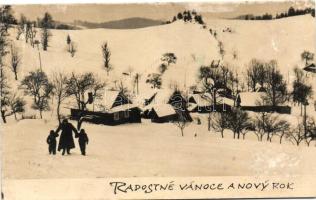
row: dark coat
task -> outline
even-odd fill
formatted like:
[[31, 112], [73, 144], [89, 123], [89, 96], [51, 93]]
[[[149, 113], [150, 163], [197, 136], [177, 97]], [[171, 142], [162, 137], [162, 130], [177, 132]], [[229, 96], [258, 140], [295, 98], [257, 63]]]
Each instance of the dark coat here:
[[59, 125], [58, 129], [56, 131], [57, 134], [61, 129], [62, 133], [61, 131], [58, 147], [58, 151], [60, 151], [62, 149], [70, 149], [75, 148], [75, 145], [72, 132], [75, 132], [76, 136], [78, 133], [76, 129], [72, 124], [67, 122], [68, 123], [63, 123]]
[[83, 145], [88, 144], [89, 140], [87, 134], [85, 133], [79, 133], [78, 135], [79, 139], [79, 143], [80, 145], [85, 144]]
[[56, 137], [60, 136], [59, 135], [58, 133], [52, 133], [54, 134], [49, 134], [47, 138], [47, 140], [46, 140], [49, 145], [56, 145]]

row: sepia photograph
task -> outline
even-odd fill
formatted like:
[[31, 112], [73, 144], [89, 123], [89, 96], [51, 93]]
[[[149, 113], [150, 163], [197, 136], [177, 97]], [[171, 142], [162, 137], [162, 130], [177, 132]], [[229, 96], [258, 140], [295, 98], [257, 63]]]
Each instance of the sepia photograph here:
[[[55, 199], [202, 198], [217, 198], [225, 196], [210, 195], [213, 186], [219, 193], [232, 188], [235, 193], [228, 193], [224, 198], [249, 197], [316, 197], [316, 190], [301, 186], [316, 183], [316, 70], [315, 62], [316, 38], [315, 1], [241, 1], [117, 3], [51, 4], [0, 4], [0, 25], [1, 163], [1, 199]], [[230, 177], [247, 177], [260, 182], [241, 182], [232, 187]], [[286, 177], [294, 182], [277, 183], [266, 177]], [[109, 188], [104, 197], [93, 191], [97, 186]], [[177, 179], [191, 177], [195, 182], [180, 183], [177, 191]], [[226, 182], [218, 184], [210, 184], [214, 180]], [[129, 184], [128, 180], [145, 182]], [[255, 192], [247, 195], [245, 188]], [[159, 196], [145, 196], [146, 192]], [[201, 183], [193, 177], [201, 177]], [[242, 178], [234, 178], [234, 181], [242, 181]], [[144, 196], [127, 196], [135, 194]]]

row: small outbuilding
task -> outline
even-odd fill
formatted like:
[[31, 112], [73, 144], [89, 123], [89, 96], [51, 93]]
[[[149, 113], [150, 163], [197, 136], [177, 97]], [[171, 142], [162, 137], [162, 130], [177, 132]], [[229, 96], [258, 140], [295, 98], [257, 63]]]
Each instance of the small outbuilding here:
[[316, 67], [314, 63], [311, 64], [303, 68], [305, 71], [309, 72], [316, 73]]

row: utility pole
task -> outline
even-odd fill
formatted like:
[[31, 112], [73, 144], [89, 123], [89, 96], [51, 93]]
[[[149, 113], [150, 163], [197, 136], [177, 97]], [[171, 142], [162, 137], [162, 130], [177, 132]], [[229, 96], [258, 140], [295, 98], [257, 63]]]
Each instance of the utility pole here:
[[307, 119], [306, 110], [306, 106], [309, 105], [307, 99], [304, 103], [304, 115], [303, 119], [304, 131], [304, 136], [306, 139], [307, 135]]
[[39, 56], [40, 70], [41, 71], [42, 71], [42, 67], [41, 58], [39, 46], [39, 42], [37, 41], [35, 41], [37, 45], [38, 52]]

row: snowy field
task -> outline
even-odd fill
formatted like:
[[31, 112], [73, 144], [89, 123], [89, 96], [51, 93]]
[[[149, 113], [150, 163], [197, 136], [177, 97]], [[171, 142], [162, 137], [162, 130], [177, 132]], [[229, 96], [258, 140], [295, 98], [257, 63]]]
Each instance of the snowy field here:
[[77, 140], [76, 146], [71, 155], [62, 156], [60, 152], [53, 156], [48, 155], [48, 149], [46, 143], [46, 139], [49, 129], [56, 129], [56, 123], [48, 120], [22, 120], [17, 123], [5, 125], [3, 139], [3, 153], [4, 157], [3, 170], [5, 179], [54, 178], [77, 178], [122, 177], [177, 176], [207, 176], [282, 175], [309, 174], [316, 171], [316, 163], [314, 158], [316, 151], [314, 144], [310, 147], [302, 145], [298, 147], [289, 143], [279, 144], [277, 136], [272, 143], [256, 141], [255, 136], [251, 134], [247, 135], [245, 140], [234, 140], [230, 132], [225, 132], [225, 139], [220, 138], [220, 133], [208, 132], [206, 124], [197, 125], [193, 123], [185, 129], [185, 137], [181, 136], [180, 130], [174, 124], [156, 124], [143, 120], [143, 124], [131, 124], [114, 127], [89, 124], [82, 125], [88, 134], [90, 141], [87, 147], [87, 156], [81, 156]]

